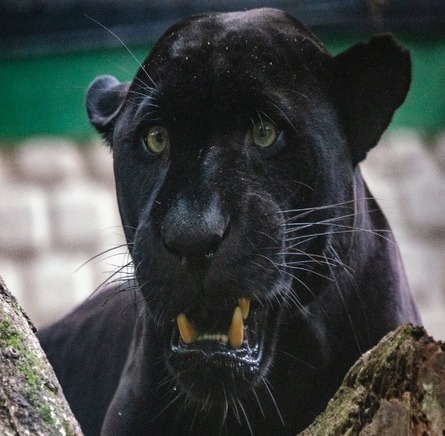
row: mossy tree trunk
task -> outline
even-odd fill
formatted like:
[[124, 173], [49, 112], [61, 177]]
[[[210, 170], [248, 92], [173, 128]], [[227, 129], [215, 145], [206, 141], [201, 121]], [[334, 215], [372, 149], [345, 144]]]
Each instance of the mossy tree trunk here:
[[445, 344], [429, 337], [423, 328], [404, 325], [388, 335], [375, 347], [363, 355], [350, 370], [346, 376], [342, 385], [329, 403], [327, 409], [300, 436], [360, 435], [365, 436], [441, 436], [445, 434]]
[[65, 399], [56, 377], [44, 354], [34, 333], [35, 329], [30, 320], [22, 310], [15, 299], [8, 291], [0, 276], [0, 435], [5, 436], [44, 436], [55, 435], [78, 436], [82, 434], [79, 425], [73, 416]]

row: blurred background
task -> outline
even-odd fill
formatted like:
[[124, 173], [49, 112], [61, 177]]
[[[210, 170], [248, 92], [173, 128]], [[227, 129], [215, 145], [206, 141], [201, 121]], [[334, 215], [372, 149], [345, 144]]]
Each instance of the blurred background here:
[[203, 12], [236, 10], [264, 6], [277, 7], [289, 11], [315, 31], [334, 55], [373, 34], [391, 31], [411, 51], [413, 64], [413, 84], [407, 101], [397, 113], [388, 132], [362, 166], [371, 189], [386, 212], [399, 242], [409, 278], [427, 328], [437, 339], [445, 339], [445, 2], [438, 0], [413, 1], [409, 0], [289, 1], [156, 0], [1, 0], [0, 5], [0, 273], [37, 326], [42, 326], [60, 317], [89, 295], [121, 265], [128, 262], [115, 200], [111, 155], [89, 125], [84, 106], [85, 91], [89, 83], [99, 74], [111, 74], [122, 80], [130, 80], [139, 67], [133, 56], [142, 61], [154, 43], [168, 26], [182, 17]]

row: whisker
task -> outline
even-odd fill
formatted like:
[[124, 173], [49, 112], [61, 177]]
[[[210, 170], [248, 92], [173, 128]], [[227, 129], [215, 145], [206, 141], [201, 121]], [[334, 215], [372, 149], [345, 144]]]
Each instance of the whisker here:
[[274, 406], [280, 420], [283, 426], [285, 426], [284, 420], [280, 411], [277, 403], [271, 389], [270, 383], [265, 377], [261, 377], [261, 379], [265, 388], [268, 393], [271, 400]]
[[285, 351], [281, 350], [277, 351], [281, 354], [285, 355], [304, 365], [310, 369], [314, 371], [318, 371], [319, 369], [306, 361], [300, 358]]
[[262, 415], [264, 419], [266, 416], [264, 411], [257, 393], [255, 387], [252, 386], [251, 388], [251, 392], [252, 392], [255, 398], [257, 403], [260, 410], [261, 415]]
[[[333, 279], [323, 274], [313, 270], [313, 269], [301, 267], [295, 265], [283, 264], [279, 264], [277, 265], [286, 268], [290, 268], [290, 269], [299, 271], [308, 272], [315, 275], [326, 279], [330, 281], [333, 281]], [[329, 265], [331, 264], [326, 264]]]
[[145, 74], [149, 81], [153, 84], [156, 89], [157, 85], [148, 73], [143, 65], [125, 43], [123, 40], [110, 29], [109, 28], [93, 18], [87, 15], [85, 16], [108, 32], [119, 41], [126, 50], [130, 55], [136, 62], [141, 69]]
[[250, 422], [248, 415], [240, 399], [237, 400], [237, 401], [240, 408], [244, 417], [246, 423], [250, 432], [251, 436], [255, 436], [254, 435]]
[[300, 230], [311, 227], [315, 225], [330, 224], [335, 225], [335, 222], [348, 218], [354, 217], [358, 214], [352, 213], [350, 214], [337, 216], [321, 220], [305, 222], [289, 222], [289, 221], [282, 225], [290, 228], [286, 232], [292, 232], [298, 230]]
[[230, 394], [229, 392], [231, 400], [232, 410], [234, 413], [234, 415], [238, 423], [241, 424], [241, 419], [237, 404], [236, 405], [236, 400], [231, 392]]
[[93, 256], [84, 262], [77, 268], [76, 268], [74, 272], [77, 272], [84, 267], [89, 263], [97, 259], [105, 254], [109, 253], [113, 251], [127, 246], [127, 245], [125, 242], [124, 244], [120, 244], [112, 247], [103, 251], [100, 253]]
[[312, 207], [304, 208], [291, 209], [280, 211], [280, 213], [295, 213], [306, 212], [306, 211], [310, 212], [314, 211], [330, 209], [335, 208], [342, 207], [346, 208], [346, 204], [347, 205], [353, 204], [361, 200], [374, 200], [374, 198], [372, 197], [363, 197], [358, 199], [346, 200], [341, 202]]
[[306, 252], [300, 249], [295, 249], [295, 251], [287, 251], [279, 253], [279, 255], [292, 256], [298, 256], [306, 258], [306, 260], [301, 260], [286, 262], [289, 265], [297, 264], [301, 264], [316, 263], [322, 265], [327, 265], [328, 261], [332, 266], [339, 266], [354, 272], [352, 268], [344, 263], [339, 257], [330, 257], [326, 255], [326, 252], [322, 255]]
[[385, 231], [367, 229], [361, 228], [355, 228], [347, 226], [345, 227], [348, 230], [339, 230], [323, 232], [314, 233], [306, 235], [299, 235], [286, 239], [286, 242], [299, 241], [291, 246], [291, 248], [296, 247], [305, 243], [308, 242], [308, 238], [316, 238], [320, 236], [329, 236], [341, 234], [349, 234], [364, 232], [379, 237], [395, 246], [397, 245], [395, 241], [385, 236], [380, 233], [388, 233], [392, 235], [392, 232], [384, 230]]
[[[118, 276], [121, 272], [122, 271], [130, 267], [133, 263], [133, 261], [131, 261], [126, 264], [120, 267], [115, 271], [106, 279], [99, 284], [88, 298], [90, 298], [96, 293], [103, 287], [108, 284], [117, 283], [122, 283], [122, 285], [128, 282], [126, 281], [128, 280], [124, 280]], [[121, 290], [118, 287], [117, 291]], [[118, 277], [117, 280], [113, 278]]]
[[363, 351], [360, 345], [360, 344], [357, 331], [355, 327], [350, 313], [347, 306], [343, 293], [336, 277], [331, 270], [331, 273], [334, 280], [335, 285], [335, 289], [337, 290], [339, 296], [346, 313], [354, 338], [355, 341], [360, 354], [363, 354]]

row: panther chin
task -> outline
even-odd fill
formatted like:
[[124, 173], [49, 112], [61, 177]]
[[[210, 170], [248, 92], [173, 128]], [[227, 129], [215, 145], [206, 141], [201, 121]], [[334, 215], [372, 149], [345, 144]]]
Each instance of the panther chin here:
[[244, 392], [251, 392], [267, 370], [269, 360], [266, 355], [270, 353], [270, 348], [267, 353], [264, 346], [268, 341], [268, 332], [275, 329], [270, 325], [274, 318], [271, 310], [253, 303], [247, 298], [240, 298], [233, 303], [233, 308], [217, 312], [202, 314], [203, 310], [199, 308], [178, 315], [172, 331], [167, 362], [169, 369], [181, 391], [185, 393], [192, 402], [207, 403], [210, 397], [212, 405], [226, 404], [230, 396], [242, 397]]

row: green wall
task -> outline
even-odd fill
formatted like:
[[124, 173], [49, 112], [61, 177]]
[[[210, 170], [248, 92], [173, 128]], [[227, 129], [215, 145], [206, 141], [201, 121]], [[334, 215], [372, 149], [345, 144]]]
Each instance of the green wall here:
[[[15, 59], [0, 59], [0, 139], [6, 141], [19, 139], [31, 135], [67, 135], [82, 139], [88, 138], [93, 132], [87, 120], [84, 102], [86, 88], [96, 75], [111, 74], [122, 80], [130, 80], [139, 66], [126, 49], [118, 49], [47, 56]], [[393, 126], [407, 126], [433, 133], [445, 128], [445, 38], [439, 39], [400, 38], [404, 46], [411, 50], [413, 62], [413, 85], [407, 101], [394, 117]], [[353, 44], [355, 40], [325, 38], [326, 44], [333, 53], [337, 53]], [[141, 61], [145, 58], [148, 48], [132, 47], [133, 54]]]
[[[2, 108], [0, 115], [0, 137], [16, 139], [31, 135], [67, 135], [82, 138], [90, 136], [93, 132], [88, 123], [85, 107], [85, 93], [89, 83], [99, 74], [112, 74], [121, 80], [130, 80], [138, 67], [136, 61], [124, 49], [119, 49], [30, 58], [31, 59], [11, 59], [0, 61], [0, 101]], [[147, 49], [133, 49], [136, 58], [143, 59]]]

